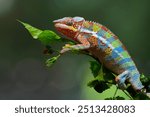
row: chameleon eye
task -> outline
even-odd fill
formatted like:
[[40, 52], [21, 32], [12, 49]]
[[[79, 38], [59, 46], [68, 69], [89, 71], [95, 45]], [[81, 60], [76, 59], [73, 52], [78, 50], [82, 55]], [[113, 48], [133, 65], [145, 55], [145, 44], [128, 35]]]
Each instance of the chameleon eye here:
[[80, 17], [75, 17], [72, 19], [76, 22], [79, 22], [84, 20], [84, 18]]
[[73, 22], [67, 22], [68, 27], [69, 26], [72, 26], [73, 24]]

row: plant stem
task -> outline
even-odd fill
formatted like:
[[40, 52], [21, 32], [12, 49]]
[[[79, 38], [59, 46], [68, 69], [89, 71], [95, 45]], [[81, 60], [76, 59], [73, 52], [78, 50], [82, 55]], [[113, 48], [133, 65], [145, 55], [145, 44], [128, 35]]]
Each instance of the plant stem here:
[[134, 100], [125, 90], [121, 90], [132, 100]]
[[115, 92], [113, 96], [113, 100], [115, 100], [115, 97], [117, 93], [118, 89], [117, 85], [116, 88]]

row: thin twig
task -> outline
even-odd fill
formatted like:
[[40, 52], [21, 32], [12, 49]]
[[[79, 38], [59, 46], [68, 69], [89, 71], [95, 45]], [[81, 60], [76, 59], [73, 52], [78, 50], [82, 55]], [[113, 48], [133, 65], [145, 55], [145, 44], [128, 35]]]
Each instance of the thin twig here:
[[134, 100], [125, 90], [121, 90], [132, 100]]
[[115, 100], [115, 97], [117, 93], [118, 89], [117, 85], [116, 88], [115, 92], [113, 96], [113, 100]]

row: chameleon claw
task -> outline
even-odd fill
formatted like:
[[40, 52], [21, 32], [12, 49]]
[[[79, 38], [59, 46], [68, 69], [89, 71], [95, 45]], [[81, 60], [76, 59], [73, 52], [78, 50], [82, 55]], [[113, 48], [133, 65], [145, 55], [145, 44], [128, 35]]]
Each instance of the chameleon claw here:
[[125, 90], [127, 87], [125, 83], [123, 81], [122, 83], [120, 79], [115, 79], [116, 82], [118, 87], [123, 90]]
[[62, 47], [64, 48], [70, 48], [72, 46], [69, 44], [64, 44], [66, 45]]
[[70, 50], [69, 48], [63, 48], [60, 52], [60, 54], [62, 54]]
[[72, 45], [68, 44], [65, 44], [66, 47], [70, 47]]
[[124, 81], [123, 81], [119, 78], [117, 76], [115, 80], [118, 85], [119, 88], [123, 90], [125, 90], [127, 87]]
[[71, 50], [71, 45], [69, 44], [65, 44], [65, 46], [63, 46], [61, 52], [60, 50], [60, 54], [62, 54], [70, 50]]

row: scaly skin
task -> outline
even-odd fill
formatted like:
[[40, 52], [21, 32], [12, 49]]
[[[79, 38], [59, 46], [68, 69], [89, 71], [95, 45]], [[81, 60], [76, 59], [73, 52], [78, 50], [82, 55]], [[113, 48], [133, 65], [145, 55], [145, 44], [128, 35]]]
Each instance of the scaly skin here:
[[140, 80], [140, 76], [139, 72], [136, 67], [136, 66], [125, 47], [124, 46], [115, 34], [114, 34], [108, 29], [104, 26], [100, 24], [94, 22], [86, 21], [84, 18], [80, 17], [73, 17], [75, 18], [69, 17], [64, 17], [66, 18], [59, 19], [54, 21], [56, 29], [63, 35], [67, 37], [69, 39], [73, 40], [77, 43], [76, 45], [72, 45], [66, 44], [61, 51], [61, 53], [64, 53], [70, 50], [75, 50], [73, 49], [82, 50], [86, 50], [90, 53], [96, 58], [106, 67], [117, 75], [118, 75], [115, 79], [121, 89], [125, 89], [126, 88], [125, 81], [128, 80], [131, 84], [134, 89], [140, 91], [143, 87], [143, 86]]

